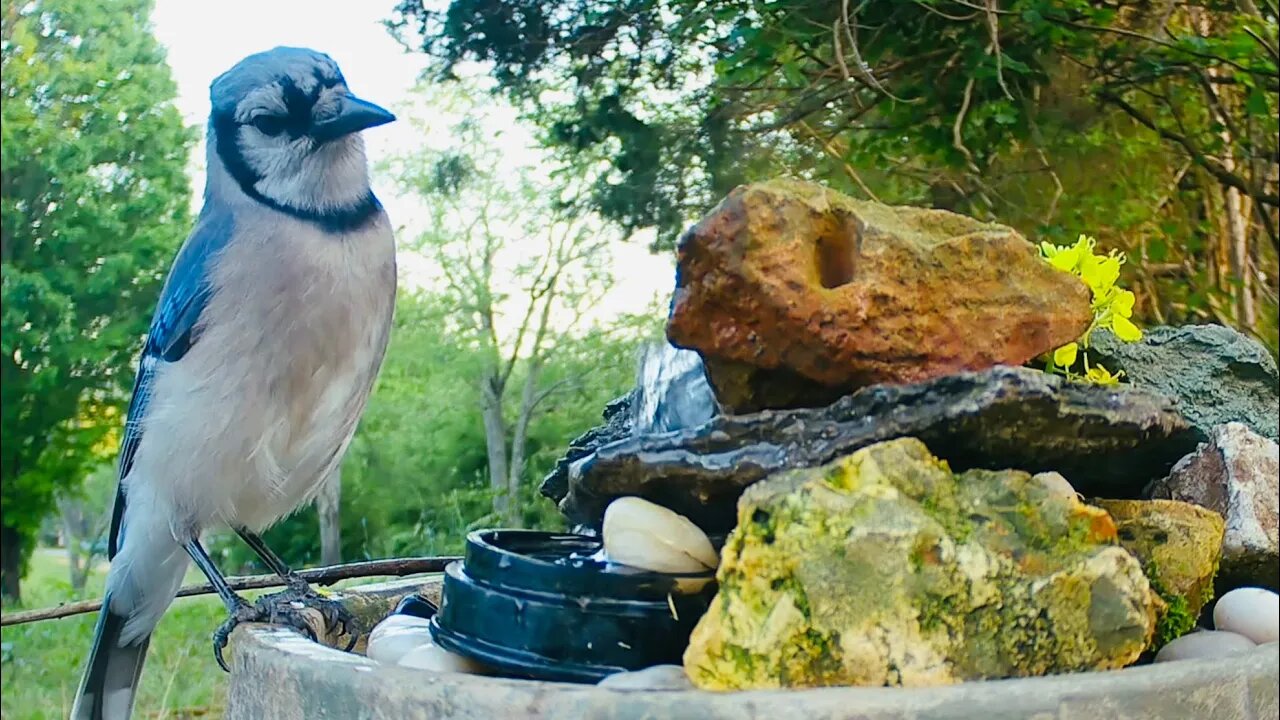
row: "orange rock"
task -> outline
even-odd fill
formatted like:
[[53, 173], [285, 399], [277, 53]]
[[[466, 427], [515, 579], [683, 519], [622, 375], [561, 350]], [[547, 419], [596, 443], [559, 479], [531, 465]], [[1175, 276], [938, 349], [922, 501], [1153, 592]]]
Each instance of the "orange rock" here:
[[1035, 247], [1013, 229], [947, 212], [858, 201], [818, 185], [797, 180], [777, 180], [739, 187], [680, 240], [676, 293], [666, 332], [672, 343], [701, 352], [721, 403], [732, 412], [812, 404], [869, 384], [914, 382], [965, 370], [981, 370], [998, 364], [1017, 365], [1078, 338], [1091, 323], [1090, 292], [1079, 279], [1056, 270], [1039, 258]]

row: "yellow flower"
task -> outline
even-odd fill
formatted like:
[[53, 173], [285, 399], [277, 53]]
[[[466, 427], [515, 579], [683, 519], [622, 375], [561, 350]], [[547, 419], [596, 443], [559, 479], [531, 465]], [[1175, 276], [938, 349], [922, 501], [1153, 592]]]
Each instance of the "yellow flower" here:
[[1081, 264], [1081, 277], [1093, 292], [1095, 301], [1104, 296], [1112, 289], [1119, 276], [1121, 263], [1119, 257], [1114, 255], [1102, 257], [1091, 254]]
[[1063, 368], [1067, 368], [1074, 364], [1076, 360], [1078, 352], [1078, 344], [1073, 342], [1056, 349], [1053, 354], [1053, 363], [1058, 366]]
[[[1116, 384], [1123, 373], [1111, 374], [1104, 367], [1089, 367], [1087, 352], [1092, 331], [1100, 328], [1111, 329], [1121, 341], [1132, 342], [1142, 339], [1142, 332], [1130, 319], [1133, 313], [1135, 297], [1132, 292], [1116, 287], [1122, 266], [1128, 258], [1122, 253], [1113, 250], [1105, 255], [1095, 254], [1096, 239], [1081, 233], [1076, 242], [1069, 246], [1057, 246], [1047, 242], [1040, 242], [1040, 253], [1053, 267], [1081, 278], [1090, 289], [1092, 297], [1093, 322], [1078, 340], [1056, 349], [1047, 360], [1047, 370], [1065, 375], [1073, 381], [1107, 385]], [[1083, 376], [1070, 369], [1083, 356]]]
[[1111, 307], [1113, 312], [1117, 315], [1126, 318], [1131, 317], [1135, 300], [1134, 294], [1130, 291], [1122, 289], [1117, 289], [1114, 297], [1111, 301]]
[[1123, 375], [1122, 371], [1113, 375], [1105, 368], [1100, 365], [1095, 365], [1087, 370], [1085, 377], [1086, 381], [1092, 384], [1101, 385], [1114, 385], [1118, 384], [1120, 379]]
[[1052, 266], [1062, 271], [1074, 274], [1080, 259], [1080, 255], [1079, 248], [1075, 246], [1069, 247], [1057, 247], [1048, 245], [1054, 249], [1051, 253], [1045, 255]]
[[1111, 319], [1111, 328], [1117, 337], [1121, 340], [1127, 342], [1135, 342], [1142, 339], [1142, 331], [1126, 317], [1116, 313]]

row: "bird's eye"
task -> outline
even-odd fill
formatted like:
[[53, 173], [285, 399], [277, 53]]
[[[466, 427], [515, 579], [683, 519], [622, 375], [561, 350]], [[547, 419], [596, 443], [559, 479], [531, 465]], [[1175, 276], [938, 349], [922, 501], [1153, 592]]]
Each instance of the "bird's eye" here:
[[252, 119], [252, 125], [260, 132], [268, 136], [274, 136], [280, 134], [285, 128], [285, 123], [284, 119], [276, 116], [266, 115], [260, 115]]

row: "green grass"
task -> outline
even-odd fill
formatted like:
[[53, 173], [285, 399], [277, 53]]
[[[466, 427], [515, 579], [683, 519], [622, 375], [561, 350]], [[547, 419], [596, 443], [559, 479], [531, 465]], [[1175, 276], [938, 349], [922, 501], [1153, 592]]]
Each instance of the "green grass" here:
[[[225, 618], [225, 609], [215, 596], [178, 599], [157, 627], [151, 643], [134, 714], [138, 718], [165, 718], [220, 717], [224, 708], [228, 676], [219, 669], [212, 655], [210, 634]], [[5, 648], [0, 673], [2, 679], [0, 713], [4, 720], [64, 720], [68, 715], [92, 638], [96, 613], [0, 629], [0, 640]], [[60, 551], [38, 550], [32, 560], [31, 569], [23, 581], [24, 608], [40, 608], [78, 599], [70, 588], [65, 558]], [[100, 597], [105, 573], [98, 571], [89, 579], [84, 598]], [[188, 583], [201, 580], [194, 570], [188, 576]], [[6, 606], [6, 612], [20, 609]]]

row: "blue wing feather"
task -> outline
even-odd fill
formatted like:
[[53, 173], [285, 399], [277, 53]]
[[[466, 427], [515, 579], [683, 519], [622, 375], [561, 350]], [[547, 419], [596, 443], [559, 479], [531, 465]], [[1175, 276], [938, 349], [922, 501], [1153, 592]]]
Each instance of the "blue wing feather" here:
[[[233, 233], [233, 222], [229, 213], [210, 210], [206, 205], [193, 231], [180, 250], [171, 268], [155, 312], [143, 350], [128, 411], [119, 459], [118, 478], [122, 481], [131, 470], [135, 454], [143, 434], [142, 424], [150, 398], [155, 374], [161, 363], [178, 362], [198, 339], [200, 317], [212, 293], [208, 275], [211, 259], [224, 248]], [[118, 485], [108, 542], [108, 556], [113, 559], [123, 538], [123, 518], [126, 501], [124, 487], [121, 481]]]

